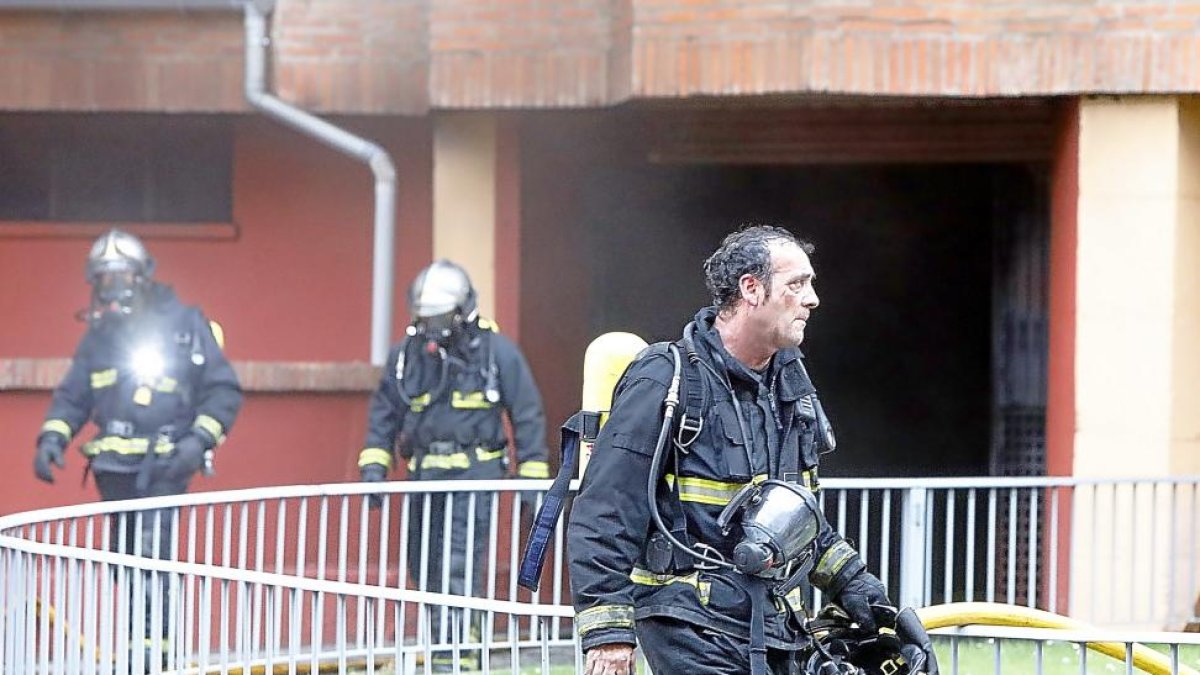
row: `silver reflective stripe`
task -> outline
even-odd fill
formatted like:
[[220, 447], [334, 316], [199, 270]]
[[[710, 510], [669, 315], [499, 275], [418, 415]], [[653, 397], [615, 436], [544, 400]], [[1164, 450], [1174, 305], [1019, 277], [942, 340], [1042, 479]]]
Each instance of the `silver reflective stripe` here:
[[625, 605], [600, 605], [577, 612], [575, 620], [578, 631], [581, 636], [593, 630], [612, 627], [619, 628], [634, 628], [634, 607]]

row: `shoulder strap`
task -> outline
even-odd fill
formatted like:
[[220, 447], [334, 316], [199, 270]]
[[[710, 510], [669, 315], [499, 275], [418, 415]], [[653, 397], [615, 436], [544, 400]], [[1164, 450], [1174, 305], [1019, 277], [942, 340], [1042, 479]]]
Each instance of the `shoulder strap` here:
[[575, 475], [581, 442], [594, 440], [599, 430], [599, 415], [581, 411], [572, 416], [563, 426], [561, 432], [561, 462], [559, 471], [552, 485], [544, 497], [542, 504], [534, 519], [526, 547], [521, 559], [518, 575], [518, 585], [532, 592], [537, 591], [546, 557], [568, 495], [570, 482]]
[[675, 424], [674, 442], [678, 449], [686, 453], [703, 429], [707, 392], [693, 342], [690, 337], [685, 337], [673, 344], [674, 348], [679, 349], [683, 352], [680, 386], [682, 390], [681, 400], [684, 404], [680, 407]]

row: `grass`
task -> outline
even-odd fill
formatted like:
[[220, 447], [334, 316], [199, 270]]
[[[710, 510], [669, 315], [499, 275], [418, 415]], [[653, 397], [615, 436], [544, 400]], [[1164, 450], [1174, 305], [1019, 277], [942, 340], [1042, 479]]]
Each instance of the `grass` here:
[[[949, 638], [938, 637], [935, 642], [941, 672], [948, 675], [1020, 675], [1041, 673], [1045, 675], [1079, 675], [1083, 673], [1101, 675], [1126, 672], [1126, 666], [1123, 660], [1114, 659], [1093, 650], [1087, 650], [1074, 643], [1052, 641], [1043, 643], [1021, 640], [997, 640], [986, 638], [957, 638], [957, 669], [955, 668], [954, 649]], [[1182, 645], [1179, 649], [1179, 665], [1200, 669], [1200, 645]], [[1170, 655], [1169, 648], [1164, 645], [1147, 645], [1162, 653]], [[1039, 644], [1041, 666], [1039, 671]]]
[[[1111, 675], [1127, 673], [1125, 663], [1092, 650], [1085, 650], [1075, 643], [1050, 641], [1042, 643], [1022, 640], [997, 640], [986, 638], [959, 638], [935, 637], [935, 645], [942, 675], [1082, 675]], [[522, 655], [522, 662], [531, 664], [514, 672], [520, 675], [573, 675], [575, 670], [569, 656], [557, 649], [550, 670], [544, 674], [537, 655]], [[1182, 645], [1179, 650], [1179, 664], [1200, 670], [1200, 645]], [[515, 675], [507, 666], [507, 658], [493, 660], [492, 675]], [[375, 670], [378, 675], [390, 675], [398, 672], [391, 663]], [[1169, 655], [1169, 647], [1162, 645], [1148, 645], [1161, 653]], [[640, 664], [638, 672], [643, 675], [649, 674], [644, 664]], [[421, 675], [424, 671], [419, 665], [414, 675]]]

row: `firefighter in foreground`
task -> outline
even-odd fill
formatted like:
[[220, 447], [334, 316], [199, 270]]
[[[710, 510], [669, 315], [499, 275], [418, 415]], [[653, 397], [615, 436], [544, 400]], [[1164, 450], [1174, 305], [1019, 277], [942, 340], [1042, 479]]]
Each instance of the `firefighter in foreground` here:
[[[633, 362], [615, 390], [609, 418], [600, 432], [571, 513], [568, 546], [573, 602], [588, 675], [626, 675], [634, 671], [634, 646], [639, 643], [654, 674], [798, 673], [800, 651], [809, 644], [801, 629], [805, 618], [799, 576], [805, 576], [867, 633], [875, 630], [878, 606], [891, 606], [884, 585], [868, 571], [856, 551], [813, 509], [809, 534], [798, 546], [808, 554], [773, 559], [753, 554], [771, 548], [747, 546], [749, 530], [728, 508], [737, 495], [768, 479], [799, 488], [795, 494], [816, 492], [819, 455], [834, 448], [834, 437], [797, 349], [818, 299], [809, 255], [814, 248], [780, 227], [752, 226], [729, 235], [703, 266], [714, 306], [699, 311], [678, 342], [654, 344]], [[666, 408], [674, 419], [664, 419], [664, 400], [679, 402]]]
[[[139, 238], [115, 228], [94, 241], [86, 262], [86, 278], [92, 289], [90, 307], [83, 313], [89, 327], [77, 348], [67, 374], [57, 388], [36, 442], [35, 475], [44, 482], [54, 483], [53, 466], [64, 467], [64, 451], [90, 418], [99, 432], [81, 447], [103, 501], [185, 493], [194, 475], [211, 460], [211, 453], [225, 438], [242, 405], [242, 393], [235, 372], [223, 354], [218, 337], [221, 328], [209, 322], [198, 308], [182, 305], [171, 288], [153, 280], [154, 262]], [[172, 547], [172, 513], [167, 509], [112, 519], [111, 547], [118, 552], [168, 558]], [[163, 639], [169, 634], [164, 587], [145, 582], [145, 615], [131, 612], [144, 629], [147, 665], [165, 645], [153, 636], [153, 623], [160, 622]]]
[[[465, 271], [452, 261], [438, 260], [420, 272], [409, 289], [408, 302], [412, 322], [404, 339], [392, 349], [370, 404], [368, 435], [358, 461], [362, 481], [384, 481], [393, 467], [393, 447], [407, 463], [408, 477], [415, 480], [500, 479], [510, 475], [504, 413], [511, 423], [516, 454], [516, 478], [542, 479], [549, 477], [542, 400], [524, 356], [513, 342], [496, 331], [495, 323], [479, 316], [476, 293]], [[413, 498], [408, 530], [409, 572], [418, 589], [462, 595], [483, 596], [490, 529], [492, 493], [475, 493], [474, 510], [469, 509], [470, 493], [453, 493], [448, 561], [443, 559], [447, 495]], [[434, 670], [453, 669], [449, 652], [434, 655]], [[449, 629], [444, 618], [433, 626], [436, 641], [446, 643]], [[473, 520], [473, 536], [468, 538], [468, 522]], [[464, 660], [472, 661], [478, 656], [470, 652]], [[471, 633], [479, 630], [472, 620]]]

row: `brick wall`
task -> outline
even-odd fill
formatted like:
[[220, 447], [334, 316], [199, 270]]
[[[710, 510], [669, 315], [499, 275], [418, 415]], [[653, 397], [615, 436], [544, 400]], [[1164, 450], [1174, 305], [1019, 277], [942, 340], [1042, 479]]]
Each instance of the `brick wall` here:
[[313, 110], [411, 114], [423, 112], [428, 108], [428, 0], [278, 0], [273, 25], [276, 92], [285, 100]]
[[[279, 94], [316, 111], [418, 114], [430, 108], [519, 107], [582, 107], [616, 103], [628, 98], [809, 92], [937, 96], [990, 96], [1098, 93], [1168, 93], [1200, 91], [1200, 0], [1172, 2], [1073, 0], [301, 0], [277, 0], [273, 69]], [[237, 14], [160, 13], [0, 12], [0, 109], [241, 110], [242, 22]]]
[[0, 12], [0, 109], [65, 110], [140, 110], [195, 111], [239, 110], [244, 107], [242, 91], [243, 34], [238, 14], [194, 13]]

